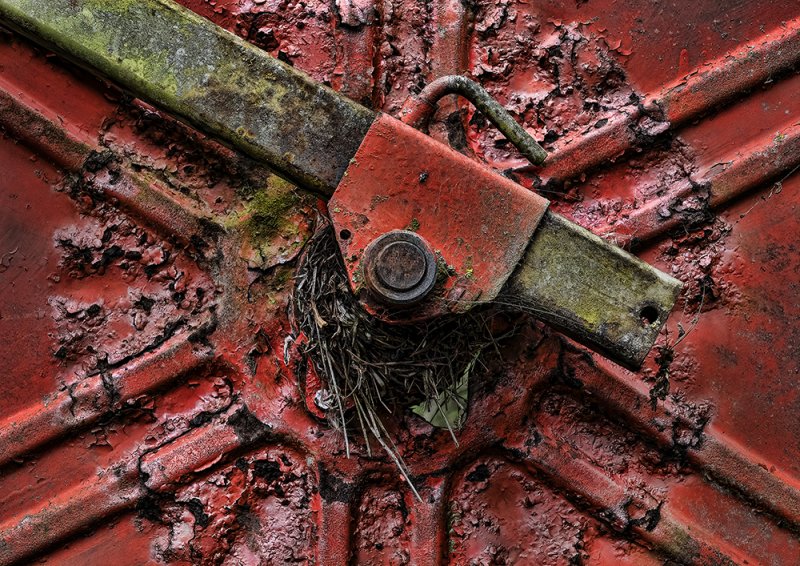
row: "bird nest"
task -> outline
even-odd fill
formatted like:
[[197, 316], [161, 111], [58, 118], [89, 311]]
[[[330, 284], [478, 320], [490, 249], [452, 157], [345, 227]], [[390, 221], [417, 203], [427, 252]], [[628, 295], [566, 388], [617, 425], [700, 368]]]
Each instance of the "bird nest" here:
[[469, 378], [483, 367], [486, 353], [497, 350], [498, 341], [511, 332], [507, 330], [499, 337], [493, 330], [497, 308], [475, 308], [465, 314], [443, 317], [413, 324], [389, 324], [376, 319], [364, 310], [350, 289], [344, 264], [332, 228], [326, 224], [320, 227], [308, 243], [295, 277], [292, 310], [296, 331], [304, 333], [306, 340], [301, 353], [310, 358], [325, 387], [317, 396], [317, 405], [324, 409], [331, 425], [342, 431], [348, 456], [350, 452], [350, 439], [355, 433], [363, 438], [367, 452], [371, 454], [370, 442], [377, 442], [396, 463], [408, 480], [406, 469], [387, 430], [386, 421], [391, 415], [410, 410], [435, 425], [448, 429], [457, 444], [456, 433], [466, 416]]

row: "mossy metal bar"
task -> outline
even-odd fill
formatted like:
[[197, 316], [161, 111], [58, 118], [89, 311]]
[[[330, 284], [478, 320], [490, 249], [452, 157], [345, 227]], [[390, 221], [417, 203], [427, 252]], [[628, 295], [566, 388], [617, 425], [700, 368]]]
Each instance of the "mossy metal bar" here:
[[553, 212], [546, 212], [519, 265], [507, 282], [500, 300], [509, 302], [533, 313], [541, 320], [561, 330], [583, 344], [630, 368], [638, 368], [652, 347], [677, 299], [682, 283]]
[[137, 96], [181, 118], [223, 142], [257, 159], [265, 161], [290, 180], [325, 195], [331, 195], [374, 118], [374, 113], [337, 93], [210, 22], [169, 0], [0, 0], [0, 19], [2, 23], [46, 45], [64, 56], [105, 76]]

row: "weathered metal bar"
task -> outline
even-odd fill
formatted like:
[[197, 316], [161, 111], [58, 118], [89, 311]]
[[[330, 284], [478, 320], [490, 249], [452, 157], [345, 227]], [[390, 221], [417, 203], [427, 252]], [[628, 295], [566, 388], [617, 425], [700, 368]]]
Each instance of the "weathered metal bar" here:
[[342, 96], [205, 19], [169, 0], [0, 0], [0, 18], [3, 23], [79, 63], [99, 72], [134, 94], [183, 119], [231, 146], [268, 163], [292, 181], [327, 195], [332, 193], [374, 118], [374, 113]]
[[587, 345], [630, 367], [638, 367], [648, 353], [676, 300], [681, 286], [678, 281], [554, 213], [546, 212], [520, 264], [507, 282], [504, 292], [498, 299], [530, 311], [539, 319], [556, 327]]

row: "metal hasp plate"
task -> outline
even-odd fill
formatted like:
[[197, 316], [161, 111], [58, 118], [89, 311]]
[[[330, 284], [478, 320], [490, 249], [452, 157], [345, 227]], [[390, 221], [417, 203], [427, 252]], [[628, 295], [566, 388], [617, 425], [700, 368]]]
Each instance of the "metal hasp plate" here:
[[[628, 367], [638, 367], [651, 348], [677, 297], [681, 283], [559, 216], [546, 212], [547, 200], [389, 116], [381, 115], [374, 123], [329, 203], [329, 211], [354, 291], [368, 310], [387, 320], [414, 319], [465, 311], [476, 305], [495, 301], [521, 308]], [[440, 286], [422, 303], [411, 309], [386, 308], [366, 287], [364, 254], [371, 242], [392, 230], [412, 230], [424, 238], [440, 258]]]
[[[494, 300], [519, 261], [548, 205], [548, 201], [388, 115], [380, 115], [370, 129], [328, 205], [330, 215], [353, 287], [367, 308], [387, 319], [419, 318], [466, 311], [477, 304]], [[439, 258], [442, 282], [437, 292], [411, 310], [384, 310], [363, 286], [366, 267], [362, 260], [368, 245], [387, 232], [404, 229], [415, 232], [424, 238]]]

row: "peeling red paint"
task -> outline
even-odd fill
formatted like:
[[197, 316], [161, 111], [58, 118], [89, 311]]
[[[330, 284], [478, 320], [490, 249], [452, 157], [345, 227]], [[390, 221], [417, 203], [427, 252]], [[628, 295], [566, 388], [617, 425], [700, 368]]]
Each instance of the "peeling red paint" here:
[[686, 283], [678, 312], [643, 372], [633, 374], [589, 354], [530, 320], [472, 386], [469, 416], [455, 447], [449, 435], [406, 413], [391, 421], [390, 431], [423, 499], [414, 500], [391, 462], [356, 442], [346, 460], [341, 433], [328, 427], [307, 397], [309, 376], [296, 377], [287, 308], [297, 253], [313, 228], [314, 211], [303, 197], [286, 214], [287, 224], [254, 243], [239, 225], [256, 192], [277, 187], [267, 170], [4, 31], [0, 37], [0, 199], [0, 357], [5, 361], [0, 432], [0, 563], [141, 563], [503, 564], [797, 563], [800, 504], [797, 295], [800, 288], [798, 146], [797, 9], [789, 3], [692, 1], [673, 7], [638, 0], [586, 2], [403, 3], [186, 0], [191, 9], [373, 108], [396, 114], [408, 96], [436, 76], [467, 72], [492, 91], [553, 154], [546, 168], [530, 168], [471, 110], [452, 101], [443, 104], [431, 134], [542, 192], [559, 212], [629, 248]]

